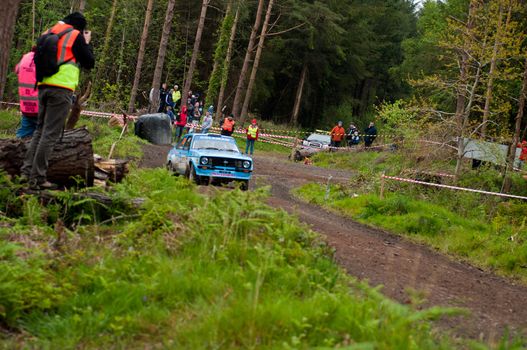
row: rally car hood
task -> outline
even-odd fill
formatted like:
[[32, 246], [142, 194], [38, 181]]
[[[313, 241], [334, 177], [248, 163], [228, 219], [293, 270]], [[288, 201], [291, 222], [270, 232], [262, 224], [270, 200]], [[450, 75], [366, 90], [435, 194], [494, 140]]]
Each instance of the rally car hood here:
[[213, 157], [232, 158], [251, 161], [253, 160], [249, 157], [239, 152], [222, 151], [212, 150], [208, 150], [200, 149], [198, 150], [194, 150], [191, 152], [192, 156], [199, 157], [197, 156]]

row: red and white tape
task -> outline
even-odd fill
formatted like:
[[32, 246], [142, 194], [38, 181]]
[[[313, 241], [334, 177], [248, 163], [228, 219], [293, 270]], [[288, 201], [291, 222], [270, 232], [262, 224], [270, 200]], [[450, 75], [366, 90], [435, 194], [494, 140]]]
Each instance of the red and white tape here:
[[490, 195], [514, 199], [527, 200], [527, 197], [500, 193], [481, 190], [474, 189], [455, 186], [439, 184], [432, 183], [421, 181], [405, 178], [384, 175], [380, 176], [384, 179], [387, 179], [402, 182], [418, 184], [426, 186], [436, 187], [448, 189], [453, 190], [463, 191], [488, 195]]
[[[289, 140], [289, 142], [283, 142], [279, 140], [268, 140], [260, 139], [260, 141], [272, 144], [280, 145], [285, 147], [292, 148], [295, 146], [295, 142], [300, 146], [302, 141], [295, 136], [291, 136], [297, 134], [305, 133], [300, 131], [283, 130], [277, 129], [265, 129], [265, 131], [271, 131], [286, 132], [292, 135], [287, 135], [283, 135], [265, 132], [259, 134], [260, 137], [265, 137], [277, 139]], [[96, 111], [89, 111], [83, 110], [80, 114], [85, 116], [103, 118], [122, 117], [122, 114]], [[357, 147], [336, 147], [328, 146], [329, 149], [342, 150], [357, 150]], [[187, 123], [185, 127], [190, 129], [194, 129], [196, 128], [201, 129], [203, 125], [197, 124]], [[246, 131], [242, 127], [234, 130], [234, 134], [246, 135]], [[19, 103], [5, 102], [0, 101], [1, 104], [16, 106], [19, 106]], [[392, 145], [390, 144], [383, 145], [377, 145], [372, 147], [373, 149], [378, 148], [382, 148]], [[135, 120], [138, 116], [130, 115], [126, 115], [127, 119]], [[329, 131], [317, 130], [315, 132], [329, 134]], [[221, 131], [221, 129], [217, 127], [211, 127], [210, 130]], [[312, 148], [308, 146], [303, 146], [307, 148]]]

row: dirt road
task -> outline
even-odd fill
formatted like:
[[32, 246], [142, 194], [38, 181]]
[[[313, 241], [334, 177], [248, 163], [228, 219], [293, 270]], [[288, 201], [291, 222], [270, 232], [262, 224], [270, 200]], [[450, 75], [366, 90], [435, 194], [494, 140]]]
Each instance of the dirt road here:
[[[408, 292], [421, 293], [426, 299], [423, 307], [436, 306], [451, 306], [464, 308], [469, 311], [469, 315], [443, 319], [440, 323], [441, 328], [459, 336], [481, 339], [491, 343], [498, 342], [507, 328], [514, 334], [522, 334], [527, 337], [527, 287], [450, 258], [433, 250], [382, 230], [371, 228], [313, 205], [307, 204], [296, 199], [289, 193], [291, 189], [309, 182], [326, 182], [330, 174], [333, 182], [348, 181], [350, 172], [332, 170], [288, 162], [285, 157], [255, 156], [255, 169], [253, 185], [263, 185], [268, 184], [272, 186], [272, 195], [268, 202], [275, 207], [280, 207], [297, 216], [314, 230], [325, 236], [327, 240], [335, 249], [337, 262], [352, 275], [362, 280], [367, 280], [372, 286], [383, 285], [383, 294], [402, 303], [408, 303], [410, 299]], [[156, 146], [145, 151], [144, 167], [164, 166], [167, 148]]]
[[329, 243], [336, 249], [336, 261], [352, 275], [369, 282], [372, 286], [383, 285], [382, 293], [402, 303], [409, 303], [408, 290], [424, 294], [426, 301], [423, 306], [450, 306], [466, 308], [470, 315], [444, 319], [440, 323], [445, 330], [450, 330], [453, 334], [483, 340], [492, 343], [498, 342], [505, 330], [509, 329], [515, 334], [527, 335], [527, 287], [483, 271], [467, 264], [458, 262], [425, 246], [413, 243], [403, 238], [378, 229], [374, 229], [320, 208], [300, 201], [291, 196], [290, 189], [309, 182], [326, 182], [329, 175], [333, 177], [331, 181], [346, 181], [351, 174], [343, 171], [337, 171], [299, 164], [293, 164], [284, 159], [262, 156], [255, 156], [255, 175], [258, 183], [269, 183], [272, 187], [272, 196], [269, 201], [271, 205], [282, 208], [297, 216], [314, 230], [326, 236]]

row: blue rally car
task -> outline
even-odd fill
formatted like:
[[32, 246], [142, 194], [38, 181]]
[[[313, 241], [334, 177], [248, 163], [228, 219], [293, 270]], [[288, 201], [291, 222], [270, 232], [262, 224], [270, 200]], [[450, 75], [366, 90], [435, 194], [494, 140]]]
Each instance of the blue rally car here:
[[225, 183], [235, 181], [241, 182], [241, 190], [247, 190], [253, 169], [253, 162], [251, 158], [242, 154], [239, 150], [233, 137], [231, 137], [214, 134], [188, 134], [183, 137], [178, 144], [169, 151], [167, 158], [167, 169], [178, 175], [184, 175], [198, 184], [207, 184], [211, 182]]

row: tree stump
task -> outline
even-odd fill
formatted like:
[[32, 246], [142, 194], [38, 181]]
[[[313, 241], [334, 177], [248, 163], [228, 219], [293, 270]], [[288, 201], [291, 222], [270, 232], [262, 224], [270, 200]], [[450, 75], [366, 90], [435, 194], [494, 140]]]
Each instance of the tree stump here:
[[[69, 185], [78, 183], [76, 179], [80, 178], [86, 186], [92, 186], [94, 178], [94, 162], [91, 136], [86, 128], [79, 128], [71, 130], [65, 130], [62, 138], [56, 144], [50, 155], [47, 175], [47, 179], [52, 182], [62, 185]], [[11, 176], [20, 175], [20, 170], [28, 147], [31, 141], [31, 138], [23, 140], [17, 139], [0, 139], [0, 169], [2, 169]]]
[[303, 161], [306, 157], [310, 157], [316, 153], [324, 151], [324, 150], [319, 149], [315, 148], [305, 148], [299, 147], [295, 149], [294, 148], [289, 158], [295, 161]]

